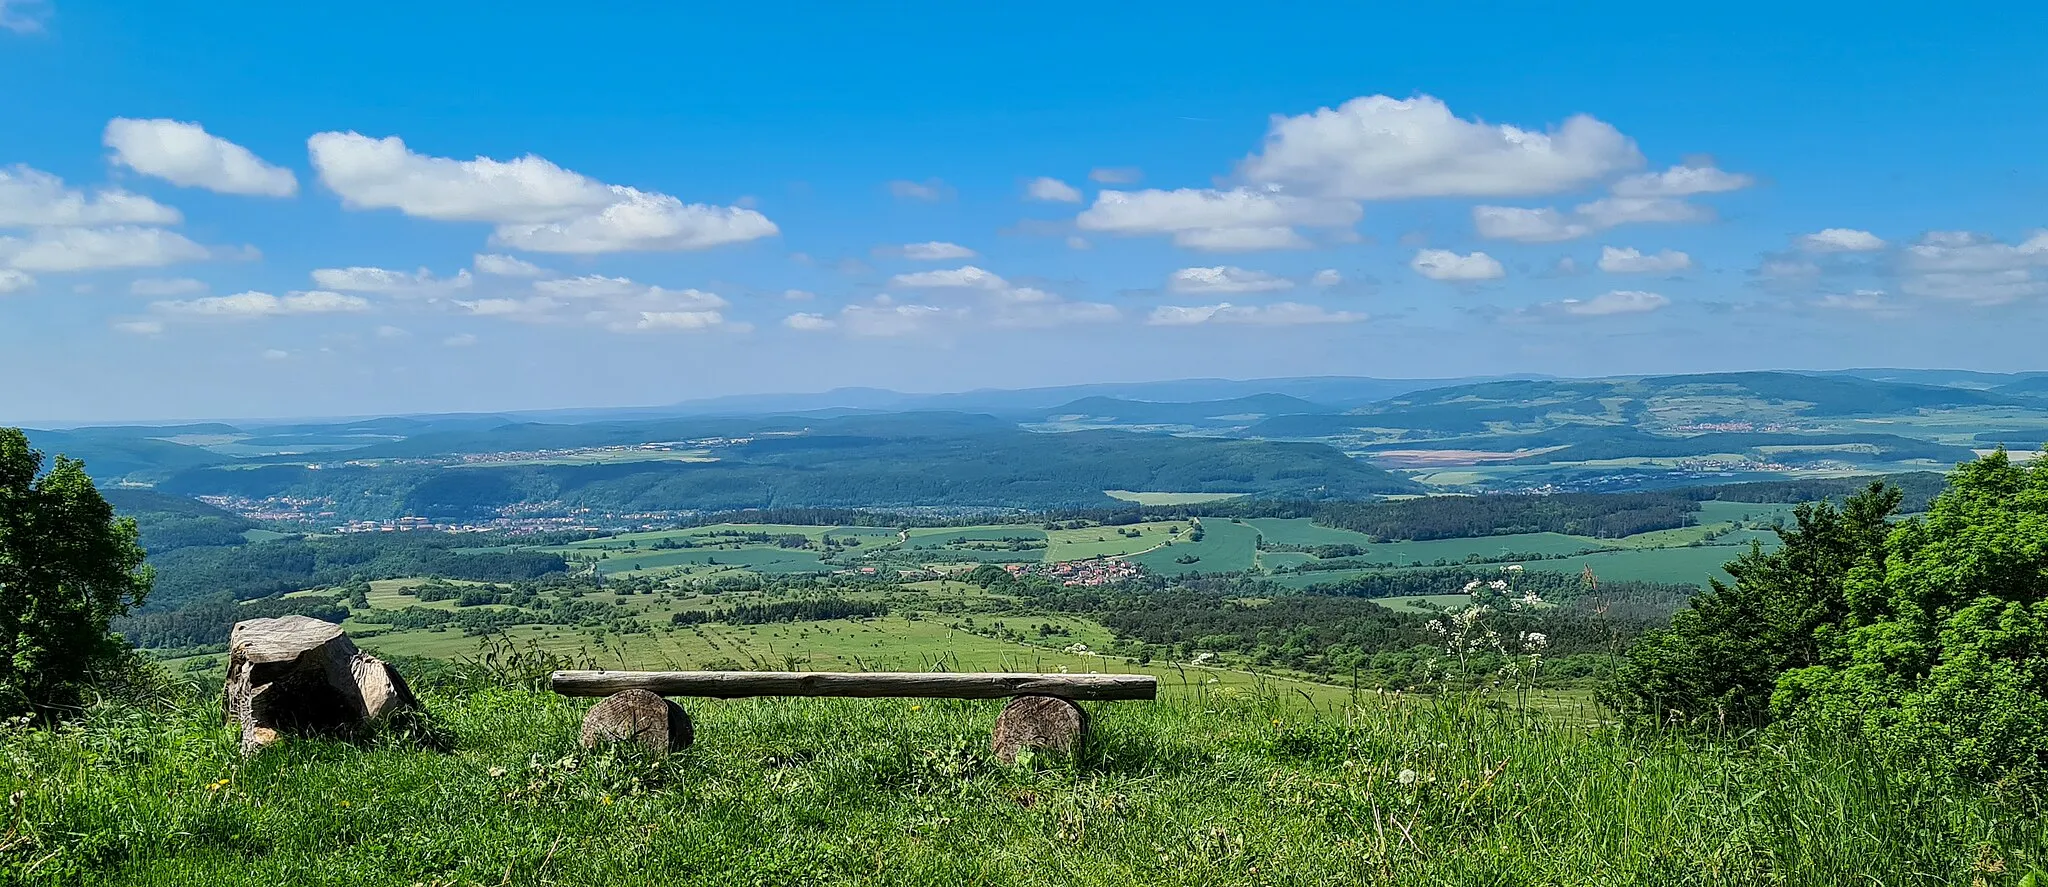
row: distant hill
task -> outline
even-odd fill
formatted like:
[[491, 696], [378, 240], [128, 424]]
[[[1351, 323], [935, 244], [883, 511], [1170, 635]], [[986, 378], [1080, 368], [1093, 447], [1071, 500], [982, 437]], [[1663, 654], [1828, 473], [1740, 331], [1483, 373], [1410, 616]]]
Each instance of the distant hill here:
[[1083, 398], [1048, 410], [1041, 421], [1131, 425], [1173, 425], [1246, 424], [1264, 417], [1301, 414], [1328, 414], [1338, 412], [1337, 408], [1286, 395], [1268, 393], [1224, 400], [1168, 403], [1101, 397]]
[[106, 434], [92, 430], [64, 431], [31, 430], [25, 432], [32, 446], [50, 457], [62, 455], [84, 462], [89, 473], [100, 483], [112, 483], [134, 476], [152, 477], [179, 470], [230, 462], [231, 458], [204, 449], [139, 436], [131, 429], [116, 429]]

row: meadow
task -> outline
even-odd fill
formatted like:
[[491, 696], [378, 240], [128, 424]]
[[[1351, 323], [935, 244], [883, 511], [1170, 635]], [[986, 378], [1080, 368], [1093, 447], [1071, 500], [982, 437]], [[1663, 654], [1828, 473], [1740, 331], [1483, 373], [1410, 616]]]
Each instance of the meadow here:
[[25, 885], [344, 885], [677, 884], [1326, 885], [1359, 884], [1780, 885], [1784, 884], [2011, 885], [2048, 860], [2048, 822], [2037, 802], [1916, 781], [1859, 748], [1793, 737], [1733, 746], [1655, 736], [1632, 738], [1516, 708], [1511, 698], [1365, 696], [1307, 708], [1270, 693], [1220, 690], [1158, 702], [1090, 703], [1091, 742], [1078, 758], [1044, 755], [1010, 768], [993, 761], [986, 742], [999, 702], [930, 700], [684, 700], [696, 724], [696, 746], [665, 757], [576, 747], [578, 720], [587, 703], [514, 687], [442, 685], [421, 680], [434, 744], [395, 736], [361, 745], [297, 738], [244, 763], [213, 695], [199, 690], [150, 705], [106, 705], [62, 731], [0, 727], [0, 790], [10, 797], [10, 827], [0, 847], [0, 882]]

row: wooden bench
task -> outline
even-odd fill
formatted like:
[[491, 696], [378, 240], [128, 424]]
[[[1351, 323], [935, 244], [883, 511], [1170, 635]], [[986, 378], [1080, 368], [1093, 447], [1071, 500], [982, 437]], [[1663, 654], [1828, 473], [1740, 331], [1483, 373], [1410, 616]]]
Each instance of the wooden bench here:
[[993, 730], [991, 744], [996, 758], [1010, 764], [1027, 748], [1077, 752], [1086, 735], [1087, 717], [1076, 701], [1149, 700], [1158, 698], [1155, 676], [1126, 674], [740, 672], [736, 671], [559, 671], [550, 676], [554, 692], [571, 697], [606, 697], [585, 716], [582, 740], [587, 747], [606, 741], [630, 740], [663, 750], [685, 747], [694, 740], [693, 727], [684, 709], [664, 697], [689, 696], [725, 699], [765, 696], [1009, 699]]

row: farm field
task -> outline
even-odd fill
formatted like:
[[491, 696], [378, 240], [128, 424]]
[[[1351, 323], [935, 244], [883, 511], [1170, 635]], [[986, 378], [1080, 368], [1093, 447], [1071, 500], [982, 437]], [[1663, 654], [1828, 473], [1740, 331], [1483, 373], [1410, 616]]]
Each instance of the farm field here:
[[1101, 557], [1130, 555], [1156, 547], [1170, 540], [1181, 541], [1192, 527], [1190, 521], [1157, 521], [1120, 526], [1106, 526], [1045, 531], [1048, 545], [1043, 558], [1047, 563]]
[[[1258, 530], [1250, 526], [1225, 520], [1209, 519], [1202, 521], [1203, 537], [1199, 542], [1182, 541], [1135, 556], [1130, 559], [1153, 572], [1168, 576], [1199, 572], [1205, 573], [1246, 571], [1252, 569], [1257, 551]], [[1199, 558], [1191, 563], [1181, 563], [1177, 560], [1184, 557]]]
[[1121, 490], [1105, 490], [1104, 494], [1113, 498], [1146, 506], [1162, 506], [1202, 504], [1240, 498], [1247, 494], [1239, 493], [1186, 493], [1164, 492], [1144, 492]]

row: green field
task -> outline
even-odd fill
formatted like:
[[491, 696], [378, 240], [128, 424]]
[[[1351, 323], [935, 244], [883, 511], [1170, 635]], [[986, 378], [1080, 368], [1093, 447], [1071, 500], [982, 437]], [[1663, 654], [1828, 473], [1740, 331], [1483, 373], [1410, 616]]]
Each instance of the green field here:
[[1399, 612], [1421, 613], [1436, 610], [1455, 610], [1463, 608], [1471, 603], [1471, 596], [1463, 593], [1449, 593], [1445, 594], [1400, 596], [1373, 599], [1374, 602]]
[[1255, 518], [1243, 521], [1258, 530], [1267, 543], [1311, 546], [1341, 544], [1369, 545], [1373, 543], [1372, 537], [1353, 531], [1318, 525], [1308, 518]]
[[[1163, 575], [1245, 571], [1253, 568], [1256, 553], [1257, 530], [1247, 525], [1214, 518], [1201, 521], [1205, 537], [1199, 542], [1177, 542], [1130, 558], [1150, 571]], [[1178, 563], [1176, 559], [1191, 556], [1200, 559], [1192, 563]]]
[[[1056, 562], [1133, 554], [1156, 547], [1167, 541], [1183, 537], [1193, 526], [1188, 520], [1147, 522], [1122, 526], [1106, 526], [1046, 531], [1049, 544], [1043, 559], [1047, 562]], [[1137, 536], [1126, 536], [1126, 532], [1137, 532]]]

